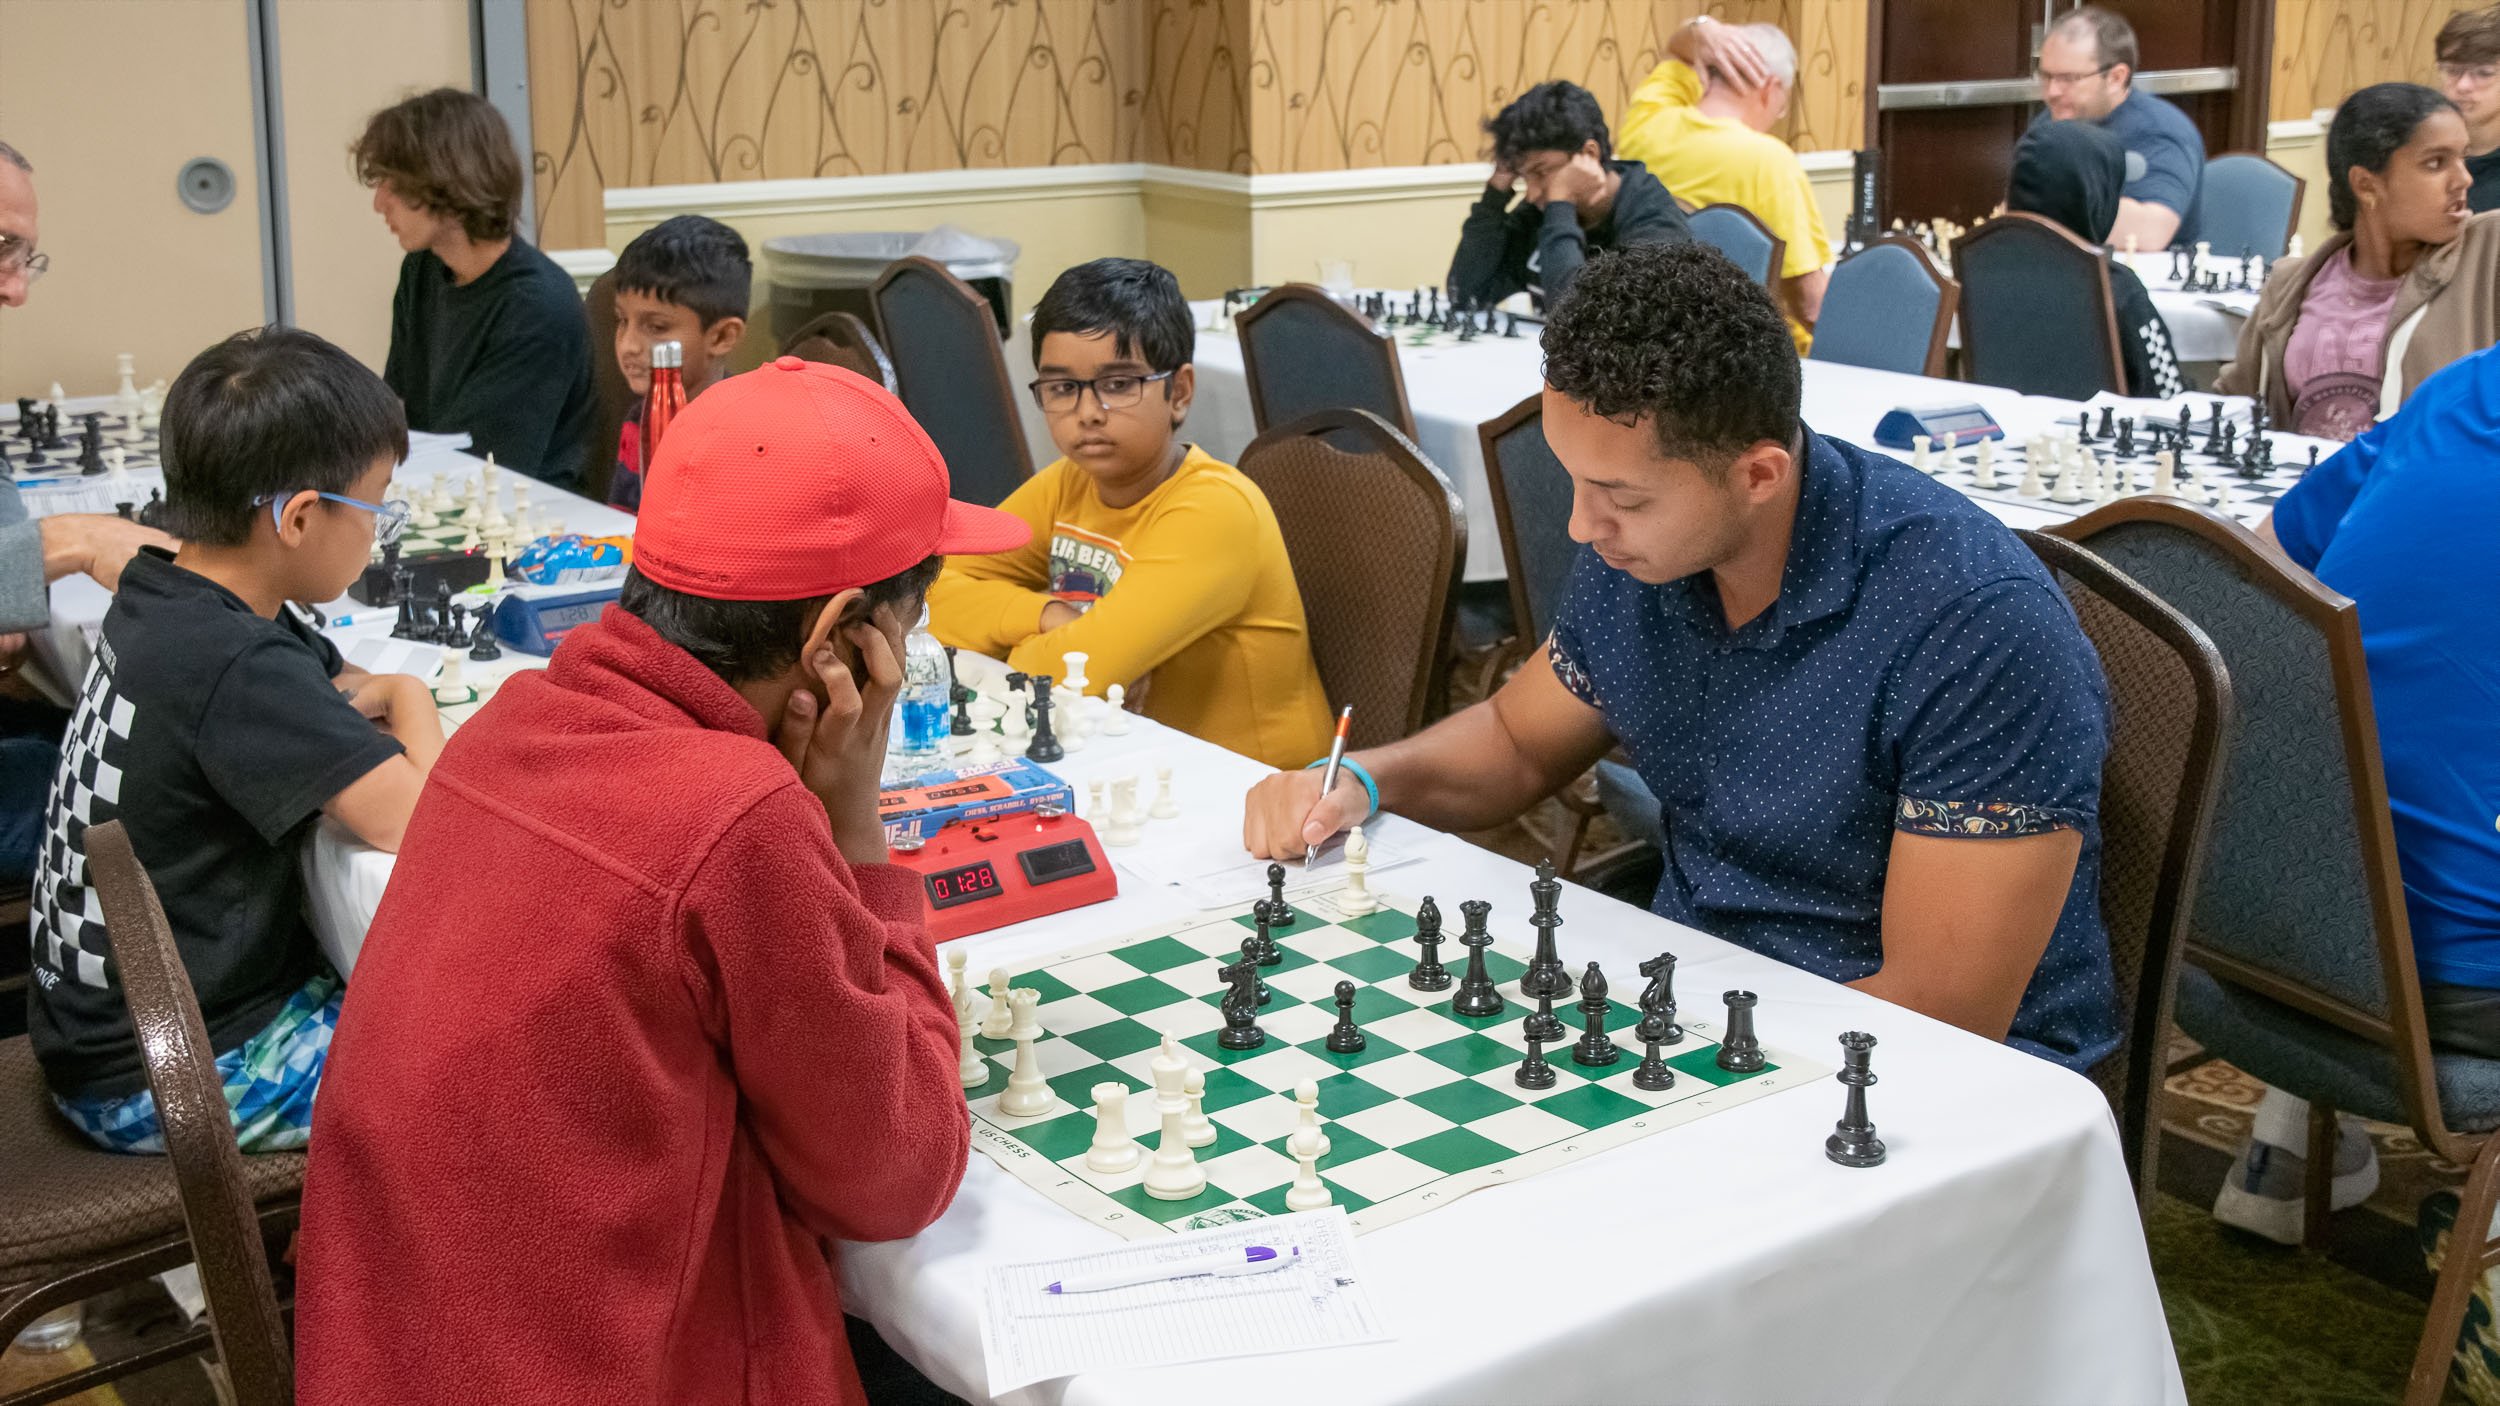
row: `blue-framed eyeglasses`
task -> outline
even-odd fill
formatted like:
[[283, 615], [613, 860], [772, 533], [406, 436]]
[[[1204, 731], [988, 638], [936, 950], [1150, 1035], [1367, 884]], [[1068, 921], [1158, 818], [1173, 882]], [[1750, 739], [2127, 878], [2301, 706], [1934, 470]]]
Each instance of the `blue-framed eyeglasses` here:
[[[319, 499], [359, 509], [376, 515], [375, 536], [377, 542], [386, 545], [396, 541], [404, 532], [413, 510], [408, 502], [396, 499], [381, 503], [375, 503], [336, 493], [314, 491]], [[254, 500], [253, 506], [270, 505], [274, 526], [282, 526], [282, 505], [293, 493], [264, 495]]]

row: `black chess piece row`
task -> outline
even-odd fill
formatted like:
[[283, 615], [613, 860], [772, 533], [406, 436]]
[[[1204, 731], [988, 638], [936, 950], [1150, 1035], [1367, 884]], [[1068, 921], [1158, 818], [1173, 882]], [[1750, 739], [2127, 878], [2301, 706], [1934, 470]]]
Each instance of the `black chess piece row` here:
[[453, 602], [450, 582], [437, 580], [435, 601], [418, 600], [410, 570], [401, 566], [393, 572], [392, 591], [400, 609], [390, 637], [446, 647], [466, 646], [471, 659], [482, 661], [500, 659], [502, 651], [492, 628], [493, 605], [483, 601], [468, 610]]

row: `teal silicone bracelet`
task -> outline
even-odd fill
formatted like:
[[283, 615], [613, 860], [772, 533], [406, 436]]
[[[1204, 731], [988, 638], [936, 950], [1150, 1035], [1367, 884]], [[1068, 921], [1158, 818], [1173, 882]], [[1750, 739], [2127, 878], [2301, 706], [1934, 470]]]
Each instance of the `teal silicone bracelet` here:
[[[1339, 764], [1342, 771], [1350, 773], [1357, 779], [1366, 791], [1371, 813], [1376, 814], [1380, 809], [1380, 792], [1376, 782], [1365, 767], [1350, 756], [1340, 758]], [[1322, 769], [1326, 767], [1328, 761], [1323, 757], [1308, 764], [1304, 770]]]

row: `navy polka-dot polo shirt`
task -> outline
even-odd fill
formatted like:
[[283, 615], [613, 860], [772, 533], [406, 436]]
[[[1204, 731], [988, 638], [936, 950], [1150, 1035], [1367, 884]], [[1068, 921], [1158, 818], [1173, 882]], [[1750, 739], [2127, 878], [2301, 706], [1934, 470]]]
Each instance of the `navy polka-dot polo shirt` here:
[[1881, 906], [1893, 831], [1972, 839], [2077, 829], [2084, 841], [2066, 904], [2013, 1023], [2008, 1042], [2080, 1071], [2112, 1051], [2119, 1035], [2111, 960], [2099, 908], [2098, 796], [2107, 740], [2107, 696], [2096, 653], [2052, 578], [2016, 536], [1964, 496], [1897, 462], [1808, 432], [1798, 513], [1778, 598], [1765, 612], [1731, 632], [1710, 573], [1650, 586], [1581, 551], [1551, 638], [1552, 665], [1567, 689], [1599, 710], [1660, 802], [1667, 830], [1666, 872], [1651, 906], [1657, 913], [1838, 982], [1865, 977], [1882, 966]]

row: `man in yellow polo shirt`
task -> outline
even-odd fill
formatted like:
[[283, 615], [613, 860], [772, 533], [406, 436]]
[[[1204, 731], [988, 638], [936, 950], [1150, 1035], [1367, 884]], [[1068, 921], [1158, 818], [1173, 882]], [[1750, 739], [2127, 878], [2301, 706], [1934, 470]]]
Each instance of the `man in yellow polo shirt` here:
[[1793, 43], [1774, 25], [1730, 26], [1704, 15], [1678, 29], [1669, 41], [1669, 55], [1634, 92], [1622, 120], [1617, 145], [1620, 156], [1641, 162], [1689, 208], [1733, 204], [1753, 214], [1785, 245], [1781, 271], [1781, 302], [1800, 354], [1808, 349], [1821, 305], [1831, 247], [1807, 177], [1793, 149], [1768, 132], [1788, 111], [1798, 65]]

